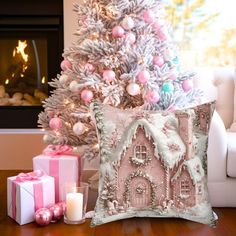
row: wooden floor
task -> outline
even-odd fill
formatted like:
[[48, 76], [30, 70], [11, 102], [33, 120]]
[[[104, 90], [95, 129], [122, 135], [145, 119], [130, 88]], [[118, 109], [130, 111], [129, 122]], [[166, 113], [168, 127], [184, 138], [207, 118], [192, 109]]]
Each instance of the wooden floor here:
[[214, 208], [214, 210], [217, 214], [219, 218], [218, 223], [216, 228], [212, 228], [208, 226], [186, 220], [170, 218], [166, 219], [152, 218], [135, 218], [117, 221], [92, 228], [89, 228], [90, 220], [87, 220], [83, 225], [66, 225], [63, 220], [45, 227], [40, 227], [33, 223], [22, 226], [20, 226], [11, 219], [6, 216], [6, 177], [14, 175], [18, 173], [18, 171], [0, 171], [0, 236], [59, 236], [63, 235], [68, 236], [236, 236], [236, 208]]

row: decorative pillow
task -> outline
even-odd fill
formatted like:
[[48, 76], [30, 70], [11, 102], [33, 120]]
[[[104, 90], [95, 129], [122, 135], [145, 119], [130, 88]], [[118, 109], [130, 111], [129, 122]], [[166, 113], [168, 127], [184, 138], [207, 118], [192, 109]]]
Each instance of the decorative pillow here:
[[174, 112], [160, 111], [128, 110], [122, 110], [98, 103], [94, 103], [92, 107], [93, 113], [96, 123], [100, 145], [100, 167], [99, 194], [95, 209], [95, 213], [90, 226], [94, 226], [120, 219], [135, 217], [178, 217], [195, 221], [211, 225], [215, 224], [213, 213], [208, 197], [206, 171], [207, 171], [206, 160], [206, 153], [208, 138], [208, 131], [211, 119], [214, 109], [214, 103], [208, 103], [196, 107]]

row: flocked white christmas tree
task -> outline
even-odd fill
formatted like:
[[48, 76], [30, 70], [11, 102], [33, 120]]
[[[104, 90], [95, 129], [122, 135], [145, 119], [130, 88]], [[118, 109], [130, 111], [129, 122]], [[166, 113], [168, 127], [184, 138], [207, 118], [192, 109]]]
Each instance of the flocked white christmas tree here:
[[164, 20], [164, 13], [160, 1], [156, 0], [84, 0], [84, 4], [75, 4], [75, 10], [78, 16], [78, 29], [76, 33], [77, 41], [63, 52], [64, 59], [61, 64], [62, 72], [49, 84], [54, 87], [53, 93], [44, 103], [45, 111], [39, 115], [39, 123], [47, 132], [44, 137], [44, 141], [51, 144], [68, 144], [76, 147], [86, 145], [85, 157], [92, 158], [98, 153], [97, 137], [94, 124], [91, 119], [89, 109], [90, 104], [94, 99], [123, 109], [141, 106], [145, 109], [160, 110], [173, 110], [188, 106], [196, 102], [202, 94], [193, 88], [193, 73], [186, 73], [181, 70], [179, 59], [169, 33], [169, 28]]

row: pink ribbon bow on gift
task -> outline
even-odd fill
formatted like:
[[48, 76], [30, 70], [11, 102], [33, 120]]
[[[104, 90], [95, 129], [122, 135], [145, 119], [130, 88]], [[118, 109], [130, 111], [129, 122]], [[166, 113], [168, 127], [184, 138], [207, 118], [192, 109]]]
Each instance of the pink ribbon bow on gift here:
[[18, 182], [32, 181], [39, 180], [41, 176], [42, 177], [44, 175], [42, 171], [41, 170], [37, 170], [32, 172], [26, 173], [21, 173], [17, 175], [15, 181]]
[[50, 156], [67, 155], [74, 155], [78, 156], [77, 155], [73, 153], [73, 148], [71, 146], [65, 145], [49, 145], [43, 150], [43, 154], [46, 155]]

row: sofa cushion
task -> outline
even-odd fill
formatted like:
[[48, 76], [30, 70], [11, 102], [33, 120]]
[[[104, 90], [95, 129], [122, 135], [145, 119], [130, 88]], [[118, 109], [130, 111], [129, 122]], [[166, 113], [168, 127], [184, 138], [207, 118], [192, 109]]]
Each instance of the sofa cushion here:
[[228, 148], [227, 165], [227, 175], [230, 177], [236, 177], [236, 132], [227, 132], [228, 144]]
[[234, 119], [232, 124], [230, 128], [230, 131], [235, 132], [236, 132], [236, 72], [235, 70], [234, 85]]

